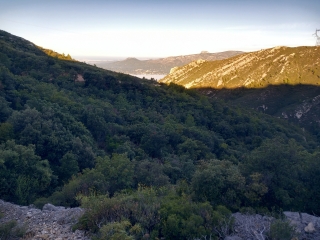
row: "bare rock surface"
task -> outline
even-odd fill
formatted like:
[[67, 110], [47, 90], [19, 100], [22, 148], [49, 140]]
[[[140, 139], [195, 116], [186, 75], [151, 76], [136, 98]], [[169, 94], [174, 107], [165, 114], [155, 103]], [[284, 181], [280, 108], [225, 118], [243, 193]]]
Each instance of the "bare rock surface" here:
[[79, 218], [85, 211], [80, 208], [71, 208], [59, 207], [49, 204], [44, 205], [42, 210], [38, 209], [33, 206], [21, 206], [0, 200], [0, 213], [2, 214], [2, 218], [0, 218], [0, 224], [2, 224], [14, 220], [16, 221], [18, 226], [26, 228], [26, 235], [21, 239], [29, 240], [33, 239], [38, 240], [64, 240], [69, 239], [67, 240], [81, 239], [86, 240], [90, 239], [85, 233], [84, 231], [76, 230], [74, 233], [72, 230], [72, 226], [77, 222]]
[[[268, 239], [267, 234], [270, 229], [270, 225], [273, 220], [276, 220], [272, 217], [264, 216], [257, 214], [252, 215], [239, 213], [234, 213], [233, 216], [235, 219], [234, 234], [231, 236], [227, 236], [224, 240], [261, 240]], [[297, 236], [294, 240], [320, 240], [320, 218], [306, 213], [290, 212], [284, 212], [285, 217], [295, 229]]]
[[292, 225], [296, 227], [297, 231], [300, 235], [302, 240], [303, 239], [320, 239], [320, 217], [317, 217], [306, 213], [290, 212], [284, 212], [284, 214], [291, 223]]

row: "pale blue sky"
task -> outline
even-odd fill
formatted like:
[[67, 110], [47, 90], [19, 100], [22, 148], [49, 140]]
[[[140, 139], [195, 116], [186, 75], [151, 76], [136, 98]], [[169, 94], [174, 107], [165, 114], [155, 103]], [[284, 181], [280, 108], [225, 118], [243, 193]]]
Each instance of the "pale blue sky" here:
[[0, 0], [0, 29], [4, 30], [27, 39], [42, 47], [49, 48], [62, 53], [69, 53], [72, 57], [85, 56], [124, 57], [163, 57], [198, 53], [204, 50], [212, 52], [231, 50], [253, 51], [281, 45], [290, 46], [315, 45], [315, 39], [312, 35], [316, 28], [320, 28], [320, 1], [302, 0], [271, 0], [267, 1], [251, 0], [226, 0], [222, 1], [210, 0], [196, 0], [192, 1], [184, 0], [164, 0], [160, 1], [126, 0], [111, 1], [93, 0], [89, 1], [81, 0], [12, 0], [8, 1]]

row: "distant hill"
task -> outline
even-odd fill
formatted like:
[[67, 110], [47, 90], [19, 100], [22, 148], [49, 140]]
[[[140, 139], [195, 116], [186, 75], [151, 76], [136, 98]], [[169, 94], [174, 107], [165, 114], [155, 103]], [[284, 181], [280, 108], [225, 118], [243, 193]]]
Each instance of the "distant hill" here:
[[171, 69], [175, 67], [182, 66], [196, 60], [201, 59], [211, 61], [215, 60], [219, 60], [228, 58], [244, 53], [240, 51], [228, 51], [215, 53], [211, 53], [204, 51], [199, 54], [195, 54], [169, 57], [165, 58], [145, 60], [140, 60], [136, 58], [128, 58], [124, 60], [120, 61], [112, 62], [108, 62], [96, 61], [98, 62], [91, 61], [92, 64], [95, 64], [99, 67], [109, 70], [130, 74], [155, 74], [164, 75], [169, 74]]
[[208, 61], [198, 60], [182, 67], [176, 69], [169, 75], [160, 81], [166, 83], [172, 82], [183, 86], [187, 88], [200, 88], [205, 87], [220, 88], [236, 88], [240, 87], [253, 88], [258, 88], [265, 87], [269, 85], [290, 84], [309, 84], [318, 85], [320, 82], [320, 47], [298, 47], [294, 48], [284, 47], [274, 47], [276, 48], [267, 49], [255, 52], [246, 53], [227, 59], [219, 61]]

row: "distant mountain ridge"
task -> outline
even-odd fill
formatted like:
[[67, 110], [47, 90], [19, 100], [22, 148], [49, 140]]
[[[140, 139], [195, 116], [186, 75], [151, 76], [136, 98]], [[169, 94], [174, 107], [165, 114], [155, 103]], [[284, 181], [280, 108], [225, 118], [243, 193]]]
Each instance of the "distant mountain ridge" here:
[[231, 58], [219, 61], [197, 61], [176, 69], [159, 82], [168, 83], [172, 82], [183, 86], [187, 88], [200, 88], [205, 87], [220, 88], [236, 88], [240, 87], [253, 88], [258, 88], [265, 87], [269, 85], [290, 84], [313, 84], [318, 85], [320, 82], [320, 47], [298, 47], [294, 48], [284, 47], [277, 47], [269, 49], [262, 50], [255, 52], [245, 53]]
[[124, 60], [120, 61], [110, 62], [95, 61], [91, 61], [92, 64], [95, 64], [99, 67], [109, 70], [130, 74], [155, 74], [164, 75], [169, 74], [172, 68], [182, 66], [196, 60], [201, 59], [209, 61], [220, 60], [232, 57], [244, 53], [240, 51], [229, 51], [214, 53], [210, 53], [206, 51], [203, 51], [199, 54], [194, 54], [178, 56], [174, 56], [165, 58], [145, 60], [140, 60], [136, 58], [128, 58]]

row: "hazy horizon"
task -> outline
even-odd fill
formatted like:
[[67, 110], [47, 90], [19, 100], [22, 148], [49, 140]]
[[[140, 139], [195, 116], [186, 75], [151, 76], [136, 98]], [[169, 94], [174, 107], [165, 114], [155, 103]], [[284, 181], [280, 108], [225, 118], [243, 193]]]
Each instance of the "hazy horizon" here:
[[112, 56], [80, 56], [76, 55], [74, 56], [70, 56], [73, 58], [80, 61], [119, 61], [124, 60], [128, 58], [136, 58], [140, 60], [144, 60], [155, 59], [162, 58], [160, 57], [140, 57], [130, 56], [126, 57]]
[[0, 3], [0, 28], [13, 34], [24, 38], [42, 47], [51, 49], [60, 53], [70, 54], [73, 58], [81, 56], [100, 58], [124, 58], [132, 57], [146, 59], [185, 55], [199, 53], [204, 50], [212, 53], [233, 50], [249, 52], [281, 45], [290, 47], [315, 45], [315, 39], [312, 35], [316, 28], [320, 28], [320, 1], [310, 0], [301, 1], [297, 0], [272, 0], [268, 1], [238, 0], [228, 0], [224, 1], [206, 0], [193, 1], [185, 0], [165, 0], [161, 1], [151, 0], [137, 0], [133, 1], [125, 0], [114, 1], [108, 0], [77, 1], [63, 0], [50, 1], [28, 0], [12, 0]]
[[[160, 56], [152, 56], [154, 57], [146, 56], [142, 56], [138, 57], [134, 56], [123, 57], [119, 56], [83, 56], [79, 55], [71, 56], [73, 58], [80, 61], [97, 61], [95, 62], [102, 61], [121, 61], [130, 58], [135, 58], [139, 60], [145, 60], [158, 59], [172, 57], [186, 56], [187, 55], [199, 54], [205, 50], [202, 51], [197, 53], [190, 53], [182, 55], [178, 55]], [[206, 51], [209, 53], [220, 53], [218, 52], [210, 52]], [[226, 50], [229, 51], [239, 51], [237, 50]]]

